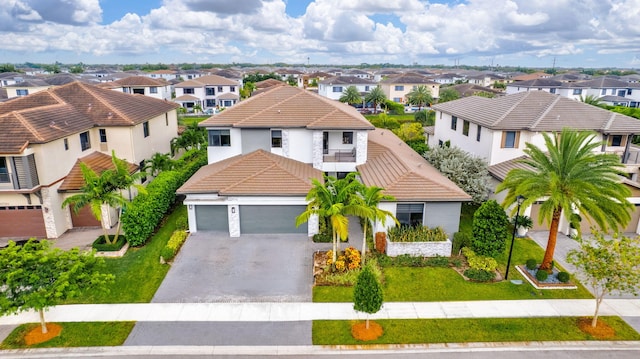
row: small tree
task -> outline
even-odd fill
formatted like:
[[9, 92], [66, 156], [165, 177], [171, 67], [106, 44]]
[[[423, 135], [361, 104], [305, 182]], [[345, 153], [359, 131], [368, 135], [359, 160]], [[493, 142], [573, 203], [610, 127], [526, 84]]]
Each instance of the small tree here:
[[412, 105], [418, 106], [419, 112], [424, 107], [429, 105], [433, 102], [433, 98], [429, 89], [424, 85], [418, 85], [416, 88], [407, 94], [407, 102]]
[[591, 239], [577, 239], [580, 243], [580, 249], [570, 251], [567, 256], [567, 262], [575, 265], [593, 291], [596, 301], [596, 307], [592, 322], [594, 328], [597, 324], [599, 309], [604, 296], [615, 291], [638, 295], [638, 283], [640, 283], [640, 237], [630, 238], [625, 236], [606, 238], [602, 232], [594, 231]]
[[508, 236], [508, 228], [509, 220], [503, 208], [494, 200], [489, 200], [481, 205], [478, 210], [474, 213], [472, 228], [473, 239], [472, 240], [472, 248], [475, 253], [479, 255], [494, 257], [503, 252], [506, 247], [506, 240]]
[[377, 312], [381, 309], [383, 301], [383, 294], [381, 286], [369, 267], [364, 267], [358, 276], [356, 284], [354, 288], [354, 310], [367, 313], [366, 328], [369, 329], [369, 318], [368, 314], [372, 314]]
[[387, 98], [382, 88], [378, 85], [378, 86], [372, 89], [365, 97], [365, 101], [369, 103], [373, 103], [374, 107], [374, 114], [377, 114], [377, 106], [385, 102]]
[[339, 99], [340, 102], [346, 103], [351, 105], [358, 104], [362, 102], [362, 97], [356, 86], [351, 85], [353, 86], [348, 86], [343, 92], [341, 97]]
[[439, 96], [438, 103], [442, 103], [458, 99], [460, 98], [460, 94], [454, 89], [449, 87], [441, 90], [440, 91]]
[[114, 280], [114, 275], [100, 272], [104, 262], [103, 258], [95, 256], [93, 252], [81, 252], [76, 248], [66, 251], [51, 247], [49, 242], [45, 240], [41, 241], [30, 240], [22, 247], [10, 240], [8, 246], [0, 251], [0, 315], [13, 314], [32, 309], [39, 311], [40, 320], [43, 334], [47, 332], [46, 323], [44, 317], [44, 310], [62, 300], [77, 296], [85, 289], [103, 290], [107, 284]]

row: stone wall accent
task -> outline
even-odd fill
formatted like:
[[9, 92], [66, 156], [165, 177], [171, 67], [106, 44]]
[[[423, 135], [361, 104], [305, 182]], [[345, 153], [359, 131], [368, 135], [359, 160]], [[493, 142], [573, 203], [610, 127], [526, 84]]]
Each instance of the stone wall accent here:
[[287, 158], [290, 158], [290, 145], [289, 134], [289, 130], [285, 129], [282, 130], [282, 155]]
[[323, 131], [313, 131], [313, 139], [312, 141], [313, 149], [312, 153], [313, 157], [313, 167], [316, 169], [322, 169], [323, 159], [324, 161], [323, 146]]
[[368, 135], [368, 131], [358, 131], [356, 138], [356, 164], [364, 164], [367, 159], [367, 151]]
[[316, 234], [319, 233], [319, 219], [318, 215], [312, 215], [309, 217], [308, 224], [308, 236], [311, 237]]
[[451, 254], [452, 246], [452, 242], [449, 240], [442, 242], [392, 242], [387, 237], [387, 245], [386, 252], [388, 256], [395, 257], [401, 255], [407, 254], [411, 256], [430, 257], [440, 256], [449, 257]]
[[51, 197], [51, 193], [56, 191], [51, 191], [51, 189], [47, 187], [43, 187], [41, 190], [42, 202], [43, 215], [47, 238], [58, 238], [60, 234], [57, 230], [57, 227], [55, 221], [55, 217], [53, 207], [53, 200]]
[[239, 205], [228, 205], [228, 209], [229, 229], [230, 237], [239, 237], [241, 233], [240, 228]]

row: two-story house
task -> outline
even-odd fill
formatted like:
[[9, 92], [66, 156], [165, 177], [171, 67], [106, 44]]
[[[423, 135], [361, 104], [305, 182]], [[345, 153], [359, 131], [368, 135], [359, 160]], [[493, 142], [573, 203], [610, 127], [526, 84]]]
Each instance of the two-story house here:
[[341, 76], [339, 77], [332, 77], [319, 82], [318, 87], [318, 93], [319, 95], [330, 99], [337, 100], [342, 96], [347, 87], [351, 86], [355, 86], [363, 98], [374, 88], [378, 85], [378, 84], [371, 80], [363, 78], [351, 76]]
[[421, 85], [425, 86], [431, 92], [431, 96], [435, 99], [439, 98], [439, 92], [440, 84], [431, 80], [425, 76], [409, 73], [394, 76], [390, 76], [380, 81], [379, 84], [388, 99], [398, 103], [406, 103], [407, 95], [416, 88]]
[[62, 201], [82, 186], [76, 180], [80, 161], [99, 169], [102, 163], [111, 161], [111, 152], [115, 151], [116, 156], [129, 162], [131, 170], [157, 152], [166, 153], [170, 151], [170, 140], [177, 135], [176, 104], [170, 101], [159, 100], [144, 96], [135, 96], [76, 82], [0, 103], [0, 237], [37, 237], [56, 238], [70, 228], [87, 224], [68, 208], [61, 208]]
[[53, 86], [41, 79], [25, 79], [25, 80], [14, 84], [5, 86], [7, 93], [8, 98], [11, 99], [11, 98], [24, 96], [48, 89]]
[[238, 82], [216, 75], [203, 76], [179, 83], [174, 86], [176, 99], [175, 97], [174, 101], [191, 112], [194, 106], [199, 105], [202, 110], [231, 107], [240, 101], [240, 87]]
[[340, 177], [357, 170], [363, 183], [382, 187], [396, 199], [380, 205], [395, 215], [404, 224], [442, 225], [450, 234], [458, 230], [461, 203], [471, 199], [468, 195], [432, 167], [421, 157], [390, 131], [375, 128], [351, 106], [331, 100], [299, 88], [288, 86], [275, 86], [200, 123], [208, 132], [208, 165], [201, 169], [179, 189], [178, 193], [186, 195], [184, 203], [188, 209], [190, 231], [222, 231], [235, 238], [244, 233], [305, 233], [310, 236], [318, 232], [317, 218], [299, 227], [295, 227], [295, 218], [305, 210], [307, 203], [305, 197], [312, 186], [311, 179], [323, 180], [323, 174]]
[[162, 100], [171, 100], [171, 85], [163, 79], [155, 79], [144, 76], [129, 76], [131, 77], [126, 77], [113, 82], [114, 90], [124, 92], [124, 93], [139, 94]]
[[[544, 148], [543, 133], [551, 133], [558, 132], [567, 127], [579, 130], [594, 131], [597, 135], [597, 140], [602, 142], [600, 152], [617, 154], [626, 166], [626, 170], [633, 179], [637, 179], [638, 171], [638, 149], [630, 145], [634, 134], [640, 133], [640, 121], [630, 117], [544, 91], [529, 91], [490, 99], [482, 97], [470, 97], [435, 105], [436, 119], [434, 134], [429, 140], [429, 146], [436, 146], [448, 143], [474, 155], [484, 158], [490, 166], [490, 172], [496, 181], [494, 185], [503, 180], [509, 169], [519, 166], [517, 159], [525, 155], [524, 151], [526, 142]], [[638, 221], [640, 210], [636, 209], [635, 220], [628, 229], [635, 233], [638, 229]], [[538, 204], [526, 210], [536, 217]], [[640, 206], [640, 197], [629, 199]], [[565, 229], [568, 231], [568, 223], [564, 223]]]

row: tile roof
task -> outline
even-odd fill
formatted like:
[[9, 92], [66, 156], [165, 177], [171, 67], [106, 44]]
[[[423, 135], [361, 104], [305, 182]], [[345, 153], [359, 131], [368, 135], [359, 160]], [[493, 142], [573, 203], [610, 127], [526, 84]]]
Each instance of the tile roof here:
[[505, 161], [489, 166], [488, 170], [490, 175], [500, 181], [504, 180], [509, 171], [516, 168], [528, 170], [533, 170], [533, 168], [521, 162], [528, 157], [524, 155], [510, 160]]
[[126, 94], [78, 82], [73, 82], [66, 85], [52, 88], [26, 96], [9, 100], [0, 104], [0, 153], [20, 153], [26, 144], [33, 143], [45, 143], [98, 126], [131, 126], [145, 121], [174, 109], [180, 105], [173, 102], [155, 99], [147, 96]]
[[376, 85], [376, 82], [372, 80], [366, 79], [361, 78], [353, 76], [338, 76], [336, 77], [331, 77], [321, 81], [320, 84], [337, 85]]
[[408, 73], [406, 74], [402, 74], [394, 76], [390, 76], [387, 78], [380, 81], [380, 83], [385, 84], [399, 84], [397, 83], [406, 84], [438, 84], [427, 77], [417, 74], [413, 73]]
[[209, 193], [217, 193], [222, 196], [237, 195], [290, 196], [305, 196], [312, 187], [311, 178], [315, 178], [322, 181], [323, 173], [310, 165], [261, 150], [257, 150], [248, 154], [236, 156], [202, 167], [176, 192], [182, 194]]
[[472, 198], [432, 166], [422, 157], [389, 130], [377, 128], [369, 134], [367, 162], [357, 167], [364, 184], [368, 186], [376, 185], [385, 189], [385, 194], [394, 196], [397, 201], [467, 201]]
[[146, 86], [151, 87], [166, 86], [168, 83], [165, 81], [161, 81], [157, 79], [150, 78], [146, 76], [129, 76], [113, 82], [116, 84], [122, 86]]
[[536, 79], [521, 81], [513, 82], [507, 86], [514, 87], [529, 87], [533, 88], [540, 87], [554, 87], [556, 88], [566, 86], [566, 83], [562, 82], [563, 81], [556, 80], [549, 78], [536, 78]]
[[214, 86], [227, 85], [236, 86], [240, 84], [236, 81], [234, 81], [224, 77], [216, 75], [206, 75], [208, 76], [203, 76], [179, 83], [174, 86], [178, 88], [195, 87]]
[[460, 99], [432, 106], [433, 109], [447, 113], [491, 129], [506, 130], [559, 131], [566, 127], [584, 130], [591, 130], [603, 133], [640, 133], [640, 121], [631, 117], [543, 91], [528, 91], [492, 99], [474, 96]]
[[370, 130], [374, 128], [354, 107], [332, 100], [323, 97], [300, 88], [289, 86], [276, 86], [239, 103], [212, 117], [200, 123], [201, 127], [269, 128], [274, 127], [287, 128], [334, 129]]
[[[106, 170], [115, 168], [112, 161], [112, 157], [110, 155], [99, 152], [96, 151], [84, 157], [78, 159], [70, 171], [65, 178], [58, 190], [58, 192], [67, 192], [80, 190], [85, 184], [80, 164], [83, 163], [99, 175]], [[128, 167], [129, 173], [135, 173], [139, 168], [139, 166], [132, 163], [126, 162]]]

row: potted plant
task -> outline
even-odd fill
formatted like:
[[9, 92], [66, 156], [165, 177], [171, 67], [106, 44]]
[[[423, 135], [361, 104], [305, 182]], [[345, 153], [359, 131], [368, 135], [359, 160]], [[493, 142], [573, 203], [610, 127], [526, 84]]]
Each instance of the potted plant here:
[[570, 229], [569, 232], [569, 236], [572, 238], [576, 238], [578, 235], [578, 228], [580, 227], [580, 223], [582, 219], [580, 215], [577, 213], [573, 213], [570, 215], [569, 222]]
[[513, 216], [512, 223], [515, 227], [516, 225], [517, 233], [518, 237], [525, 237], [529, 229], [533, 227], [533, 223], [531, 218], [529, 216], [523, 215], [518, 215], [514, 217]]

